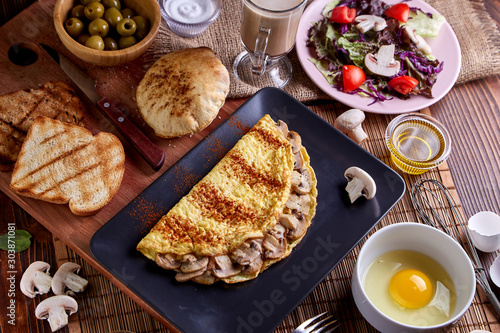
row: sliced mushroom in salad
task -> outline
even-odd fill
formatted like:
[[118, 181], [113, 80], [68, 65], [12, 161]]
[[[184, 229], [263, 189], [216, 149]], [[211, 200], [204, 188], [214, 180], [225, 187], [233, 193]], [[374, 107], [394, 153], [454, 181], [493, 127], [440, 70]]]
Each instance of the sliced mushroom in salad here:
[[[436, 83], [438, 74], [443, 70], [443, 62], [435, 58], [424, 37], [435, 38], [446, 19], [441, 15], [428, 13], [417, 7], [411, 7], [411, 2], [404, 1], [391, 6], [379, 0], [334, 0], [326, 5], [322, 12], [323, 19], [313, 23], [309, 33], [308, 46], [315, 48], [316, 56], [309, 59], [320, 71], [331, 85], [340, 91], [372, 97], [373, 101], [367, 105], [396, 97], [405, 100], [412, 95], [421, 95], [432, 98], [432, 87]], [[363, 82], [358, 79], [364, 75], [352, 76], [352, 66], [358, 67], [366, 76]]]

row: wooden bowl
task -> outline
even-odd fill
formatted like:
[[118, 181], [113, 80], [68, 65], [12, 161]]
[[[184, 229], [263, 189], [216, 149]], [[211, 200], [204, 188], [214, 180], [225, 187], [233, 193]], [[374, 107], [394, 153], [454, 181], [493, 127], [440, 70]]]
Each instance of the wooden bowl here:
[[67, 49], [76, 56], [84, 61], [94, 64], [104, 66], [113, 66], [125, 63], [135, 59], [143, 54], [149, 47], [158, 33], [161, 21], [160, 9], [157, 0], [121, 0], [123, 7], [128, 7], [132, 9], [140, 15], [148, 19], [150, 24], [150, 30], [147, 36], [133, 46], [124, 49], [113, 51], [102, 51], [93, 49], [79, 43], [70, 36], [66, 31], [64, 27], [64, 22], [68, 19], [68, 15], [75, 4], [75, 0], [57, 0], [54, 9], [53, 19], [56, 31], [60, 39]]

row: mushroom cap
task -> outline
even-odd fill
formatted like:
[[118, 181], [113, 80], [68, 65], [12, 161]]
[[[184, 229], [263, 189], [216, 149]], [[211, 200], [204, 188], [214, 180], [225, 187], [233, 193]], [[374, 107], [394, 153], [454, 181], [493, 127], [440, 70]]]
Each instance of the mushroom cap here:
[[277, 122], [277, 128], [283, 133], [284, 137], [287, 137], [288, 133], [288, 127], [286, 123], [280, 119]]
[[157, 253], [155, 257], [155, 262], [161, 267], [165, 269], [169, 269], [171, 270], [179, 268], [181, 264], [179, 260], [177, 260], [175, 255], [170, 253], [166, 254], [163, 254]]
[[184, 273], [190, 273], [196, 271], [198, 271], [204, 268], [206, 269], [207, 266], [209, 262], [209, 257], [203, 257], [197, 258], [193, 255], [189, 254], [185, 256], [186, 258], [187, 259], [183, 260], [180, 266], [180, 270]]
[[22, 276], [20, 283], [20, 288], [23, 294], [31, 298], [35, 297], [36, 293], [34, 289], [35, 287], [34, 279], [37, 272], [41, 272], [48, 273], [50, 266], [48, 263], [41, 261], [35, 261], [26, 269]]
[[62, 264], [54, 275], [52, 281], [52, 289], [55, 295], [60, 295], [64, 294], [64, 290], [66, 286], [64, 281], [66, 280], [67, 275], [74, 272], [78, 272], [80, 270], [81, 266], [75, 263], [71, 262], [66, 262]]
[[235, 275], [239, 274], [243, 268], [242, 266], [234, 266], [231, 260], [228, 255], [222, 255], [215, 257], [215, 261], [218, 267], [219, 268], [214, 268], [213, 271], [214, 275], [218, 277], [219, 278], [228, 278]]
[[340, 115], [335, 119], [334, 126], [338, 129], [343, 132], [351, 131], [358, 126], [365, 120], [365, 116], [364, 112], [358, 109], [351, 109], [346, 111]]
[[358, 167], [352, 166], [345, 170], [344, 175], [348, 181], [352, 180], [354, 178], [358, 178], [364, 184], [363, 195], [368, 199], [372, 199], [376, 192], [376, 184], [372, 177], [368, 173], [362, 169]]
[[391, 44], [389, 45], [382, 45], [379, 49], [377, 55], [374, 55], [371, 53], [366, 54], [364, 61], [365, 65], [371, 73], [377, 74], [383, 76], [390, 77], [396, 75], [399, 71], [401, 66], [399, 61], [396, 61], [394, 58], [395, 44]]
[[39, 319], [43, 319], [47, 318], [52, 309], [59, 308], [63, 308], [67, 311], [70, 311], [70, 315], [78, 311], [78, 306], [77, 301], [73, 298], [69, 296], [65, 295], [55, 295], [57, 296], [52, 296], [46, 299], [39, 303], [35, 310], [35, 316]]
[[287, 137], [292, 147], [292, 151], [294, 154], [299, 153], [302, 145], [302, 141], [300, 136], [297, 132], [293, 131], [289, 131]]
[[354, 22], [356, 23], [356, 27], [363, 33], [364, 33], [373, 28], [374, 31], [380, 31], [387, 27], [387, 24], [384, 18], [374, 15], [360, 15], [355, 18]]

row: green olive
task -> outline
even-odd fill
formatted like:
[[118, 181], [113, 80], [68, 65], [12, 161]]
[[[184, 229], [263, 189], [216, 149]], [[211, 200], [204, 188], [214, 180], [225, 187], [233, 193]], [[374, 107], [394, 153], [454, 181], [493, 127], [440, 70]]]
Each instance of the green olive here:
[[113, 7], [112, 7], [110, 8], [109, 8], [105, 11], [104, 18], [112, 28], [116, 28], [116, 26], [122, 19], [123, 21], [123, 17], [121, 13], [117, 8]]
[[100, 18], [104, 15], [104, 11], [105, 13], [104, 7], [101, 3], [97, 2], [92, 2], [85, 6], [84, 12], [87, 19], [92, 20], [99, 18]]
[[119, 9], [117, 10], [121, 10], [121, 2], [118, 0], [103, 0], [102, 2], [105, 8], [111, 8], [113, 7]]
[[118, 44], [115, 39], [114, 39], [110, 37], [105, 37], [104, 40], [104, 46], [105, 44], [104, 50], [109, 50], [111, 51], [118, 50]]
[[133, 10], [129, 8], [125, 8], [121, 10], [121, 11], [123, 18], [131, 18], [135, 16], [135, 14]]
[[93, 35], [88, 38], [85, 44], [85, 46], [98, 50], [104, 50], [105, 45], [103, 40], [102, 37], [101, 37], [97, 35]]
[[85, 6], [86, 5], [92, 2], [101, 2], [101, 0], [80, 0], [81, 4]]
[[131, 46], [132, 46], [138, 42], [134, 36], [128, 36], [126, 37], [121, 37], [118, 42], [120, 50], [121, 49], [127, 48]]
[[88, 27], [89, 34], [92, 36], [94, 35], [98, 35], [102, 37], [104, 37], [108, 34], [109, 30], [109, 25], [104, 19], [98, 18], [92, 21], [91, 21]]
[[81, 19], [85, 19], [84, 8], [86, 7], [84, 6], [80, 4], [81, 5], [76, 5], [76, 6], [72, 8], [71, 13], [71, 17], [73, 17], [77, 18], [81, 20]]
[[83, 23], [80, 19], [72, 17], [65, 22], [65, 26], [67, 33], [73, 37], [77, 37], [80, 33], [81, 34], [84, 28], [84, 24]]
[[142, 40], [149, 32], [149, 23], [147, 19], [142, 16], [134, 16], [133, 19], [137, 26], [135, 35], [138, 39]]
[[136, 31], [137, 26], [134, 20], [129, 18], [125, 18], [119, 22], [118, 23], [116, 27], [118, 34], [119, 34], [124, 37], [132, 36]]
[[78, 36], [77, 40], [80, 44], [85, 45], [86, 42], [90, 36], [89, 34], [82, 34]]

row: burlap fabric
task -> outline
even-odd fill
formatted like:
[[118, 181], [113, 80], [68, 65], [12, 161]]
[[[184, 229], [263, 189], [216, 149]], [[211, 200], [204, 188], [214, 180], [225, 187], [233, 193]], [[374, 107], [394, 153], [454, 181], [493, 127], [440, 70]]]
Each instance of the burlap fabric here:
[[[439, 12], [444, 15], [455, 32], [460, 43], [462, 55], [462, 65], [457, 84], [462, 84], [469, 81], [500, 73], [500, 31], [485, 9], [484, 3], [480, 0], [425, 0]], [[191, 47], [204, 46], [211, 47], [231, 73], [231, 87], [228, 98], [247, 97], [255, 93], [257, 89], [245, 84], [234, 77], [232, 73], [232, 65], [237, 55], [244, 50], [240, 42], [241, 0], [223, 0], [223, 6], [221, 14], [215, 23], [210, 26], [203, 34], [192, 38], [183, 38], [176, 35], [169, 30], [164, 21], [157, 39], [161, 41], [162, 48], [161, 53]], [[294, 49], [288, 56], [292, 63], [294, 73], [292, 81], [283, 89], [302, 102], [317, 99], [328, 99], [330, 98], [315, 86], [302, 69]]]

